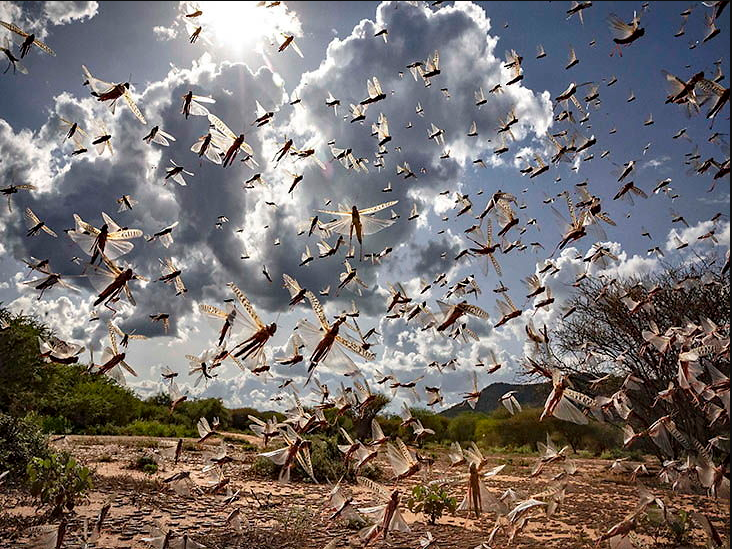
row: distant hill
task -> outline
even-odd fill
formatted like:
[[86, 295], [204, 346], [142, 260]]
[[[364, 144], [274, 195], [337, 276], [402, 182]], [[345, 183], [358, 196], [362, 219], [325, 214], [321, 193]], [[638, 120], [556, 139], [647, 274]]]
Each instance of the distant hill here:
[[551, 390], [551, 383], [546, 383], [524, 384], [494, 383], [482, 389], [479, 399], [474, 410], [467, 403], [461, 403], [441, 412], [442, 416], [453, 417], [463, 412], [469, 412], [471, 411], [489, 413], [497, 409], [500, 405], [499, 398], [509, 391], [517, 391], [516, 397], [523, 407], [539, 407], [543, 405]]

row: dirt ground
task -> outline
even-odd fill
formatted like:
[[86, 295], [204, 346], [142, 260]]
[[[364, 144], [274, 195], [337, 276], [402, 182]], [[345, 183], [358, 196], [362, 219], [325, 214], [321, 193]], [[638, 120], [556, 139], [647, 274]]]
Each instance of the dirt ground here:
[[[155, 525], [187, 536], [211, 549], [290, 548], [319, 549], [335, 538], [339, 547], [356, 547], [357, 528], [339, 519], [331, 522], [327, 505], [328, 484], [301, 483], [281, 484], [256, 478], [250, 469], [257, 453], [255, 438], [240, 435], [229, 438], [229, 454], [236, 460], [225, 467], [230, 490], [240, 492], [238, 501], [225, 505], [226, 493], [185, 496], [176, 494], [161, 480], [178, 471], [189, 470], [194, 483], [203, 488], [210, 479], [201, 472], [206, 451], [213, 448], [189, 439], [179, 465], [167, 464], [153, 475], [129, 468], [139, 457], [153, 454], [159, 440], [142, 437], [95, 437], [71, 436], [59, 443], [94, 472], [94, 490], [74, 511], [65, 547], [81, 547], [84, 518], [93, 523], [100, 508], [109, 500], [113, 504], [100, 538], [88, 547], [111, 548], [133, 548], [154, 547], [142, 540]], [[617, 476], [609, 471], [610, 461], [576, 458], [580, 471], [570, 479], [564, 504], [552, 518], [536, 517], [514, 541], [513, 547], [542, 548], [591, 548], [602, 533], [633, 511], [638, 501], [637, 488], [629, 479], [629, 473]], [[413, 533], [397, 535], [391, 541], [390, 547], [417, 549], [421, 535], [430, 530], [441, 549], [472, 549], [485, 541], [496, 519], [492, 512], [474, 520], [464, 513], [444, 517], [435, 525], [428, 525], [424, 516], [407, 512], [404, 503], [413, 484], [437, 479], [459, 479], [465, 471], [449, 468], [446, 453], [440, 453], [431, 469], [400, 483], [404, 516]], [[489, 490], [498, 496], [511, 487], [522, 499], [546, 489], [559, 469], [551, 466], [538, 478], [528, 479], [535, 457], [516, 455], [493, 456], [487, 468], [506, 463], [502, 473], [485, 481]], [[27, 527], [41, 523], [31, 498], [7, 489], [0, 492], [0, 548], [25, 547], [29, 539]], [[674, 494], [652, 476], [638, 479], [665, 500], [672, 512], [696, 510], [707, 515], [723, 535], [729, 536], [729, 501], [712, 499], [703, 495]], [[346, 486], [357, 508], [379, 504], [370, 493], [356, 486]], [[662, 535], [656, 539], [648, 529], [637, 540], [644, 547], [672, 547], [671, 541]], [[244, 526], [242, 534], [223, 524], [233, 508], [239, 508]], [[705, 547], [703, 532], [694, 528], [683, 547]], [[460, 502], [466, 490], [466, 481], [449, 487]], [[506, 537], [499, 533], [492, 547], [506, 547]], [[651, 474], [657, 471], [657, 465], [650, 457], [646, 463]], [[390, 488], [394, 483], [386, 477], [379, 481]], [[391, 471], [386, 463], [380, 463], [386, 475]], [[371, 546], [385, 546], [380, 540]], [[240, 444], [234, 438], [249, 444]]]

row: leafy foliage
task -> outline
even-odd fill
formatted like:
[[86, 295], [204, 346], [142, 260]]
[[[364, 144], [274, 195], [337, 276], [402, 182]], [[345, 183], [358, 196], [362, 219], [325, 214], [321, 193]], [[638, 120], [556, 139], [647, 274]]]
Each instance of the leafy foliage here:
[[329, 479], [332, 481], [336, 481], [348, 472], [343, 459], [343, 455], [339, 450], [337, 446], [337, 440], [332, 437], [312, 436], [311, 457], [315, 479]]
[[451, 420], [448, 425], [446, 434], [449, 439], [460, 442], [467, 442], [473, 440], [475, 433], [475, 429], [478, 418], [476, 414], [465, 413], [459, 415]]
[[9, 482], [24, 482], [27, 476], [26, 467], [33, 457], [47, 458], [50, 453], [48, 448], [46, 436], [42, 433], [37, 424], [30, 418], [16, 418], [0, 412], [0, 473], [9, 470]]
[[30, 411], [37, 409], [37, 400], [47, 383], [48, 369], [39, 356], [37, 337], [47, 337], [51, 332], [40, 322], [32, 317], [20, 314], [13, 315], [7, 309], [0, 309], [0, 317], [9, 323], [9, 327], [0, 332], [0, 409], [13, 416], [21, 417]]
[[169, 396], [162, 394], [143, 400], [136, 396], [129, 388], [122, 386], [107, 376], [88, 374], [86, 366], [46, 363], [39, 357], [38, 336], [47, 337], [52, 334], [42, 323], [32, 317], [11, 314], [0, 307], [0, 316], [11, 325], [0, 333], [0, 408], [13, 416], [21, 417], [32, 411], [37, 414], [44, 431], [57, 433], [122, 434], [160, 436], [195, 436], [195, 425], [200, 417], [219, 417], [224, 430], [231, 424], [231, 414], [220, 399], [191, 400], [184, 402], [171, 414]]
[[[33, 410], [43, 431], [56, 433], [109, 434], [160, 437], [196, 437], [195, 425], [200, 417], [220, 417], [222, 430], [249, 431], [250, 414], [265, 420], [273, 417], [282, 422], [284, 415], [274, 412], [243, 408], [228, 410], [220, 399], [186, 400], [170, 413], [170, 398], [162, 393], [143, 400], [108, 377], [87, 374], [85, 366], [43, 363], [38, 356], [37, 335], [48, 336], [50, 331], [32, 317], [13, 315], [0, 307], [0, 315], [10, 322], [10, 328], [0, 332], [0, 365], [8, 364], [13, 367], [0, 368], [0, 409], [9, 410], [12, 415], [23, 415], [29, 410]], [[548, 433], [577, 450], [586, 449], [597, 455], [617, 447], [618, 435], [601, 425], [578, 426], [552, 420], [539, 422], [537, 409], [527, 409], [511, 417], [502, 407], [490, 413], [450, 410], [443, 415], [423, 408], [412, 408], [411, 414], [436, 433], [426, 440], [426, 444], [475, 441], [485, 447], [518, 448], [535, 446]], [[352, 410], [338, 416], [336, 410], [326, 410], [325, 415], [330, 425], [313, 438], [313, 464], [316, 469], [316, 478], [339, 478], [345, 474], [349, 479], [354, 475], [346, 469], [336, 445], [341, 427], [355, 438], [366, 442], [370, 436], [371, 419], [377, 418], [386, 435], [409, 440], [413, 437], [412, 428], [402, 427], [400, 417], [382, 414], [391, 400], [378, 392], [371, 404], [357, 413]], [[379, 474], [367, 466], [361, 473], [367, 476]]]
[[73, 510], [79, 498], [92, 488], [91, 473], [89, 469], [78, 464], [74, 458], [67, 452], [51, 453], [47, 458], [34, 457], [30, 462], [27, 469], [31, 494], [39, 499], [42, 505], [50, 505], [51, 517], [58, 517], [66, 510]]
[[229, 410], [232, 429], [251, 432], [248, 427], [252, 422], [248, 416], [251, 415], [257, 417], [265, 422], [273, 417], [279, 422], [283, 421], [285, 418], [284, 414], [267, 411], [259, 411], [254, 408], [246, 407]]
[[[654, 506], [648, 510], [641, 518], [639, 526], [641, 531], [652, 537], [656, 546], [667, 545], [671, 547], [689, 547], [694, 527], [690, 514], [686, 511], [682, 509], [675, 513], [670, 510], [663, 512]], [[663, 543], [668, 541], [672, 543]]]
[[[599, 278], [588, 278], [582, 282], [566, 305], [577, 309], [566, 321], [559, 323], [550, 335], [551, 345], [544, 349], [538, 360], [545, 367], [558, 368], [573, 375], [578, 382], [589, 377], [600, 377], [609, 372], [615, 374], [599, 387], [600, 394], [610, 394], [617, 390], [625, 377], [630, 374], [641, 380], [638, 390], [628, 391], [636, 430], [642, 430], [656, 418], [672, 413], [679, 430], [703, 442], [724, 432], [721, 422], [711, 429], [701, 407], [697, 406], [692, 393], [677, 390], [672, 403], [656, 399], [659, 392], [676, 383], [681, 348], [672, 344], [663, 354], [645, 340], [644, 334], [654, 322], [661, 333], [674, 326], [686, 326], [690, 320], [698, 324], [705, 317], [719, 326], [728, 325], [730, 310], [729, 279], [720, 273], [716, 260], [712, 258], [679, 266], [667, 265], [662, 272], [643, 278], [623, 276], [607, 287]], [[729, 373], [729, 356], [714, 355], [703, 358], [701, 365], [708, 363], [724, 373]], [[649, 302], [654, 306], [631, 313], [622, 300], [626, 295], [637, 302]], [[592, 349], [593, 360], [587, 360], [585, 350]], [[592, 394], [588, 387], [579, 386], [580, 390]], [[657, 451], [653, 445], [647, 445], [646, 450]]]
[[437, 484], [414, 485], [410, 496], [407, 501], [407, 506], [410, 511], [417, 513], [421, 513], [427, 516], [430, 524], [435, 524], [442, 516], [446, 511], [454, 515], [457, 508], [457, 502], [455, 498], [450, 496], [445, 488]]
[[148, 474], [153, 474], [157, 472], [158, 466], [155, 460], [151, 456], [145, 455], [141, 455], [143, 456], [138, 456], [130, 466], [130, 468], [141, 471]]
[[668, 517], [667, 523], [672, 535], [673, 543], [678, 546], [688, 543], [692, 531], [694, 527], [688, 512], [682, 509], [678, 511], [676, 517], [672, 512]]
[[[505, 409], [501, 408], [489, 413], [465, 412], [448, 417], [425, 410], [412, 409], [412, 415], [419, 418], [425, 427], [435, 430], [435, 435], [428, 437], [427, 443], [449, 444], [454, 441], [465, 443], [473, 441], [485, 448], [501, 448], [513, 452], [526, 447], [535, 449], [537, 442], [545, 440], [547, 433], [562, 444], [569, 444], [575, 451], [586, 450], [596, 456], [608, 450], [618, 450], [621, 443], [619, 432], [610, 426], [596, 423], [591, 423], [583, 426], [564, 422], [551, 418], [540, 421], [541, 408], [527, 408], [512, 416]], [[412, 430], [400, 427], [401, 419], [393, 416], [378, 419], [385, 435], [410, 440], [413, 436]]]
[[173, 423], [166, 423], [155, 420], [146, 420], [138, 419], [116, 430], [117, 434], [132, 436], [163, 437], [175, 437], [179, 438], [188, 437], [197, 437], [197, 432], [193, 423], [188, 425]]
[[354, 416], [354, 434], [359, 440], [364, 440], [370, 436], [371, 432], [371, 421], [376, 418], [391, 401], [389, 397], [378, 392], [375, 399], [370, 404], [360, 411], [360, 414]]
[[[311, 457], [315, 478], [319, 480], [323, 479], [335, 482], [341, 478], [349, 482], [355, 482], [356, 476], [353, 467], [344, 463], [343, 455], [337, 447], [338, 441], [337, 437], [324, 437], [318, 436], [308, 437], [312, 440]], [[376, 479], [381, 476], [380, 468], [370, 463], [364, 466], [359, 472], [359, 475], [367, 478]]]

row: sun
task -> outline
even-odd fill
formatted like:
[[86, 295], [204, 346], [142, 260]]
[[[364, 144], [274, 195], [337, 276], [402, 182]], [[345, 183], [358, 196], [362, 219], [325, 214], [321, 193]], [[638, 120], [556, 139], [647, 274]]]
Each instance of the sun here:
[[210, 1], [194, 3], [187, 7], [203, 11], [197, 22], [203, 29], [202, 34], [210, 41], [220, 47], [240, 52], [247, 48], [254, 48], [258, 50], [282, 39], [282, 33], [297, 35], [301, 34], [299, 21], [296, 15], [283, 4], [268, 7], [257, 2]]

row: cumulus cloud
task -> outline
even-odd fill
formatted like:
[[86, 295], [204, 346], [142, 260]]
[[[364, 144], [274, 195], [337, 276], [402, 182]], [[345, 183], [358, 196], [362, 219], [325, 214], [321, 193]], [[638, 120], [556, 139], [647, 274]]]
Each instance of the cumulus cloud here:
[[[365, 326], [379, 325], [383, 347], [377, 362], [363, 366], [366, 372], [389, 369], [407, 377], [432, 361], [458, 360], [458, 373], [429, 371], [424, 383], [443, 386], [446, 392], [464, 386], [469, 372], [492, 349], [505, 359], [520, 352], [520, 344], [507, 351], [511, 331], [495, 331], [471, 320], [480, 341], [470, 345], [383, 318], [384, 285], [402, 279], [412, 288], [444, 271], [452, 282], [478, 265], [453, 261], [466, 242], [449, 225], [438, 239], [432, 234], [454, 206], [454, 193], [440, 194], [446, 189], [456, 190], [477, 156], [490, 161], [499, 123], [512, 109], [519, 120], [513, 131], [518, 143], [541, 139], [553, 121], [548, 92], [535, 92], [520, 84], [509, 86], [477, 110], [473, 93], [481, 87], [486, 91], [510, 78], [496, 51], [498, 40], [483, 9], [466, 2], [434, 11], [419, 6], [381, 4], [374, 20], [362, 20], [345, 39], [333, 38], [318, 69], [304, 74], [292, 94], [286, 94], [278, 74], [264, 67], [255, 71], [241, 63], [216, 63], [206, 54], [188, 69], [175, 67], [135, 97], [151, 124], [158, 124], [177, 139], [168, 149], [142, 143], [145, 130], [123, 105], [112, 118], [97, 101], [64, 93], [56, 97], [52, 113], [93, 129], [93, 119], [103, 116], [113, 137], [115, 156], [110, 158], [90, 154], [71, 160], [53, 117], [36, 133], [0, 125], [0, 149], [15, 176], [34, 181], [40, 190], [25, 201], [53, 228], [71, 227], [73, 213], [96, 225], [103, 210], [127, 227], [142, 228], [147, 235], [178, 220], [170, 250], [138, 240], [134, 252], [122, 258], [153, 281], [159, 276], [158, 257], [175, 257], [189, 293], [182, 299], [160, 283], [131, 284], [139, 306], [119, 311], [126, 329], [153, 336], [162, 336], [160, 325], [150, 323], [148, 314], [170, 312], [173, 333], [182, 344], [204, 346], [195, 311], [198, 302], [222, 303], [226, 281], [235, 280], [263, 313], [283, 311], [287, 293], [279, 285], [282, 273], [292, 274], [303, 286], [314, 289], [336, 283], [343, 256], [315, 261], [305, 269], [298, 266], [305, 242], [315, 251], [317, 238], [297, 237], [298, 227], [329, 202], [365, 206], [398, 199], [399, 225], [367, 237], [365, 252], [393, 248], [382, 264], [353, 263], [369, 287], [358, 302]], [[187, 149], [206, 129], [206, 120], [181, 117], [179, 98], [189, 90], [205, 95], [212, 93], [217, 101], [210, 109], [237, 132], [244, 127], [268, 187], [246, 190], [241, 186], [256, 170], [199, 164]], [[72, 274], [81, 272], [67, 258], [84, 253], [62, 236], [60, 246], [43, 239], [26, 239], [19, 213], [1, 213], [2, 235], [17, 260], [27, 256], [48, 257], [55, 269]], [[366, 96], [366, 79], [355, 78], [350, 69], [355, 66], [361, 75], [378, 76], [387, 98], [369, 108], [365, 124], [352, 124], [340, 117], [348, 103], [357, 103]], [[429, 87], [411, 77], [405, 66], [430, 55], [439, 50], [442, 72]], [[244, 376], [234, 369], [205, 388], [195, 388], [196, 394], [221, 396], [232, 404]], [[288, 157], [277, 165], [272, 159], [287, 136], [299, 149], [314, 147], [327, 169]], [[329, 159], [328, 141], [369, 160], [369, 173], [358, 174]], [[382, 168], [373, 167], [378, 146], [369, 129], [381, 112], [388, 117], [393, 138], [387, 145]], [[169, 158], [195, 172], [187, 187], [162, 184]], [[257, 101], [275, 113], [274, 122], [257, 131], [249, 130]], [[426, 138], [430, 122], [444, 129], [449, 158], [439, 159], [440, 148]], [[114, 197], [128, 193], [141, 203], [130, 212], [114, 214]], [[339, 299], [324, 299], [329, 314], [349, 307], [352, 296], [345, 291]], [[402, 30], [387, 46], [372, 35], [384, 26]], [[415, 181], [396, 178], [396, 165], [408, 162], [418, 177]], [[339, 117], [323, 102], [330, 90], [342, 101]], [[88, 328], [95, 343], [105, 335], [101, 321]], [[303, 182], [290, 195], [291, 172], [304, 174]], [[422, 214], [416, 222], [406, 221], [413, 202]], [[156, 29], [157, 37], [170, 37], [179, 26]], [[514, 369], [507, 367], [492, 379], [511, 380]], [[472, 120], [479, 126], [479, 138], [465, 136]], [[302, 373], [276, 370], [272, 373], [304, 380]], [[220, 214], [230, 219], [221, 231], [214, 227]], [[22, 307], [36, 296], [26, 292], [16, 303]], [[159, 390], [161, 386], [142, 381], [139, 390]], [[447, 288], [433, 289], [423, 299], [438, 297]], [[275, 282], [269, 284], [261, 273], [264, 264]], [[297, 107], [286, 105], [291, 95], [302, 99]], [[414, 112], [418, 101], [424, 107], [424, 119]], [[387, 196], [380, 190], [392, 181], [393, 191]], [[321, 372], [323, 382], [337, 382], [335, 377]], [[76, 323], [89, 313], [80, 306]], [[99, 72], [99, 77], [114, 81], [114, 76]], [[50, 309], [61, 311], [57, 298]], [[272, 388], [255, 388], [269, 395]], [[90, 67], [94, 75], [104, 67]], [[439, 91], [448, 88], [449, 100]], [[251, 259], [240, 259], [246, 249]]]
[[[23, 312], [27, 314], [31, 311], [56, 331], [56, 335], [62, 339], [86, 344], [88, 339], [86, 332], [92, 310], [88, 301], [68, 292], [68, 294], [54, 297], [50, 296], [38, 302], [35, 295], [23, 295], [7, 305], [12, 311], [18, 313]], [[16, 283], [22, 283], [25, 277], [16, 276]]]
[[[434, 287], [420, 295], [422, 285], [444, 272], [450, 284], [470, 274], [480, 275], [487, 258], [454, 258], [470, 244], [463, 232], [498, 188], [476, 189], [485, 178], [524, 166], [536, 151], [546, 157], [546, 134], [554, 121], [549, 93], [520, 83], [508, 86], [509, 71], [497, 53], [501, 40], [483, 9], [467, 1], [433, 10], [424, 5], [383, 2], [373, 17], [332, 39], [320, 64], [287, 86], [269, 58], [271, 28], [303, 35], [298, 17], [283, 5], [261, 12], [279, 20], [274, 27], [265, 25], [256, 39], [264, 64], [217, 61], [222, 41], [187, 67], [174, 67], [142, 89], [131, 89], [149, 124], [143, 128], [122, 101], [113, 116], [104, 105], [78, 90], [55, 96], [46, 124], [35, 130], [15, 128], [0, 118], [0, 186], [32, 181], [37, 191], [14, 196], [14, 212], [0, 208], [0, 247], [17, 260], [31, 256], [49, 260], [55, 272], [81, 276], [82, 268], [68, 259], [86, 254], [62, 232], [73, 226], [73, 213], [98, 227], [105, 211], [121, 225], [151, 234], [177, 221], [171, 248], [137, 238], [133, 252], [120, 259], [152, 281], [130, 284], [138, 306], [118, 305], [117, 323], [154, 338], [130, 349], [130, 363], [140, 367], [141, 379], [128, 381], [142, 395], [166, 389], [158, 380], [161, 365], [185, 371], [185, 354], [197, 354], [214, 343], [214, 334], [197, 311], [200, 303], [218, 305], [231, 296], [225, 284], [233, 280], [244, 290], [265, 322], [277, 321], [279, 327], [268, 356], [288, 354], [287, 339], [297, 319], [313, 315], [307, 307], [287, 309], [288, 294], [281, 286], [283, 272], [295, 276], [302, 286], [316, 291], [330, 285], [331, 295], [322, 299], [329, 318], [357, 302], [361, 329], [378, 329], [377, 359], [362, 366], [368, 379], [378, 371], [394, 371], [403, 381], [425, 375], [419, 386], [442, 386], [447, 405], [456, 403], [492, 349], [505, 366], [489, 378], [481, 374], [478, 384], [514, 380], [525, 348], [525, 324], [531, 318], [537, 326], [555, 323], [578, 275], [588, 269], [592, 275], [641, 276], [659, 268], [658, 259], [629, 252], [611, 239], [604, 243], [619, 259], [606, 268], [584, 262], [590, 237], [563, 250], [553, 260], [560, 272], [541, 276], [557, 298], [554, 306], [538, 310], [526, 299], [517, 274], [540, 270], [532, 253], [497, 254], [517, 305], [526, 312], [497, 331], [488, 278], [480, 277], [484, 292], [474, 300], [491, 313], [491, 321], [467, 320], [480, 339], [466, 344], [406, 322], [384, 318], [389, 283], [401, 282], [415, 301], [427, 301], [439, 316], [434, 300], [443, 298], [447, 287]], [[319, 210], [371, 206], [393, 199], [399, 202], [377, 216], [400, 215], [394, 226], [364, 238], [364, 253], [393, 249], [380, 263], [350, 261], [368, 286], [360, 298], [349, 292], [334, 296], [344, 259], [343, 248], [336, 256], [299, 266], [306, 244], [315, 255], [320, 237], [334, 243], [335, 235], [301, 233], [314, 214], [326, 223], [332, 216]], [[102, 322], [88, 322], [92, 298], [84, 278], [77, 279], [84, 290], [79, 296], [49, 293], [40, 303], [20, 274], [10, 286], [21, 294], [11, 305], [15, 310], [36, 310], [65, 337], [100, 344], [111, 312], [99, 307]], [[209, 129], [205, 117], [184, 118], [180, 112], [181, 97], [189, 91], [215, 97], [210, 110], [252, 146], [258, 165], [251, 169], [238, 161], [226, 170], [192, 154], [189, 147]], [[270, 401], [282, 379], [293, 378], [300, 385], [306, 377], [302, 365], [290, 369], [273, 364], [269, 382], [227, 365], [210, 384], [193, 387], [190, 378], [180, 383], [193, 396], [218, 396], [231, 406], [279, 407], [286, 401]], [[112, 136], [115, 156], [97, 156], [94, 150], [74, 158], [56, 117], [76, 121], [94, 138], [97, 118], [104, 120]], [[364, 123], [350, 123], [347, 107], [366, 98], [366, 78], [378, 77], [386, 98], [369, 106]], [[66, 8], [44, 6], [46, 24], [62, 24], [96, 14], [96, 3], [76, 3]], [[406, 66], [431, 55], [439, 50], [441, 71], [427, 88], [420, 77], [415, 82]], [[182, 298], [160, 281], [159, 259], [173, 257], [189, 292]], [[521, 223], [507, 237], [554, 244], [561, 235], [541, 227], [521, 227], [527, 215], [520, 211]], [[27, 238], [22, 211], [29, 206], [60, 236]], [[511, 110], [518, 118], [506, 158], [494, 155], [499, 126]], [[331, 157], [329, 142], [367, 161], [368, 173], [349, 170]], [[326, 168], [289, 154], [277, 163], [275, 154], [289, 138], [297, 150], [313, 149]], [[163, 180], [171, 159], [195, 174], [184, 188]], [[156, 124], [177, 138], [168, 148], [145, 144], [141, 139]], [[371, 129], [381, 113], [388, 118], [392, 139], [381, 152]], [[152, 29], [161, 42], [185, 33], [181, 16], [173, 24]], [[456, 193], [468, 193], [476, 208], [456, 220]], [[706, 221], [677, 235], [693, 242], [714, 227]], [[262, 128], [253, 127], [257, 101], [275, 116]], [[22, 9], [10, 3], [1, 3], [0, 19], [23, 20]], [[117, 213], [115, 199], [127, 193], [140, 203], [130, 211]], [[171, 314], [170, 338], [148, 316], [160, 312]], [[444, 149], [427, 138], [430, 123], [445, 131]], [[104, 66], [90, 66], [91, 72], [109, 82], [121, 80]], [[441, 373], [427, 364], [455, 359], [457, 370]], [[335, 388], [344, 379], [319, 369], [318, 378]], [[528, 207], [542, 190], [529, 189], [516, 209]], [[714, 232], [720, 245], [729, 245], [729, 223]], [[408, 162], [417, 178], [403, 179], [395, 168]], [[245, 189], [243, 183], [258, 172], [267, 184]], [[329, 92], [342, 101], [337, 114], [324, 102]], [[482, 87], [488, 102], [478, 110], [473, 94]], [[390, 29], [388, 45], [373, 35], [382, 28]], [[482, 158], [490, 170], [478, 173], [473, 161]], [[420, 218], [408, 221], [411, 204], [416, 204]], [[478, 137], [466, 136], [472, 121], [478, 126]], [[179, 16], [191, 12], [190, 3], [180, 3]], [[294, 173], [304, 178], [290, 194]], [[202, 20], [204, 37], [215, 22]], [[487, 94], [499, 82], [505, 93]], [[216, 227], [220, 215], [229, 221]], [[407, 395], [398, 392], [396, 405]]]
[[[239, 259], [241, 246], [234, 231], [219, 231], [214, 227], [219, 214], [228, 216], [233, 227], [240, 226], [260, 196], [246, 193], [241, 189], [241, 173], [211, 165], [196, 166], [189, 155], [186, 164], [198, 174], [188, 187], [162, 186], [169, 157], [184, 162], [191, 144], [206, 130], [206, 119], [185, 121], [179, 113], [179, 98], [190, 89], [232, 89], [236, 97], [219, 97], [216, 113], [234, 127], [247, 127], [255, 111], [255, 98], [269, 97], [279, 103], [283, 96], [269, 69], [261, 69], [255, 73], [243, 64], [213, 64], [205, 57], [189, 70], [173, 70], [161, 81], [150, 85], [138, 100], [149, 119], [177, 137], [177, 141], [163, 152], [143, 143], [141, 137], [147, 132], [125, 107], [109, 118], [103, 106], [89, 98], [81, 101], [65, 93], [56, 98], [53, 113], [77, 122], [94, 136], [94, 117], [105, 116], [115, 149], [114, 157], [97, 157], [93, 150], [72, 162], [68, 156], [70, 145], [64, 144], [54, 115], [36, 135], [26, 129], [15, 134], [6, 122], [0, 120], [0, 152], [6, 160], [6, 168], [0, 178], [3, 186], [19, 181], [31, 181], [40, 189], [25, 198], [25, 203], [61, 235], [59, 245], [44, 238], [26, 239], [21, 209], [1, 212], [3, 240], [18, 260], [30, 255], [51, 259], [51, 265], [63, 273], [78, 271], [68, 260], [71, 255], [85, 254], [60, 231], [73, 226], [72, 214], [77, 213], [91, 224], [100, 225], [100, 211], [106, 211], [125, 226], [139, 228], [150, 234], [178, 220], [174, 245], [166, 250], [158, 244], [147, 244], [138, 240], [134, 252], [123, 259], [132, 263], [139, 272], [154, 280], [159, 277], [158, 258], [170, 256], [184, 259], [184, 279], [189, 288], [189, 299], [177, 298], [152, 283], [143, 288], [131, 286], [142, 306], [135, 310], [134, 326], [150, 334], [157, 332], [145, 317], [154, 312], [170, 312], [174, 320], [190, 312], [192, 301], [223, 287], [228, 280], [254, 279], [262, 265], [248, 267]], [[115, 197], [128, 193], [144, 205], [123, 214], [115, 215]], [[261, 224], [276, 225], [276, 217], [272, 216]], [[249, 143], [260, 150], [254, 136]]]
[[[0, 2], [0, 20], [11, 22], [26, 31], [34, 33], [37, 38], [45, 39], [49, 32], [49, 27], [63, 25], [86, 20], [93, 18], [98, 13], [98, 1], [55, 1], [18, 3], [10, 1]], [[11, 42], [18, 37], [2, 27], [0, 31], [0, 37], [7, 33]]]
[[94, 1], [48, 1], [44, 3], [44, 13], [50, 23], [54, 25], [64, 25], [76, 21], [82, 21], [86, 19], [90, 19], [96, 15], [98, 10], [98, 2]]
[[670, 251], [678, 249], [683, 243], [687, 244], [689, 248], [712, 247], [720, 246], [729, 248], [730, 242], [730, 223], [726, 222], [720, 226], [717, 222], [706, 220], [689, 227], [684, 228], [683, 230], [673, 229], [669, 232], [665, 245], [665, 250]]
[[[221, 398], [230, 408], [245, 407], [252, 407], [260, 410], [281, 409], [288, 407], [292, 404], [290, 398], [283, 398], [283, 402], [270, 400], [274, 389], [276, 393], [276, 384], [271, 381], [267, 385], [257, 377], [241, 374], [230, 376], [219, 376], [208, 382], [195, 387], [188, 383], [180, 385], [182, 392], [192, 398]], [[137, 382], [128, 378], [128, 385], [144, 398], [168, 391], [167, 383], [160, 381], [154, 381], [146, 380]]]
[[178, 34], [177, 29], [169, 27], [161, 26], [153, 26], [153, 32], [155, 36], [158, 41], [168, 41], [172, 40], [176, 38]]

